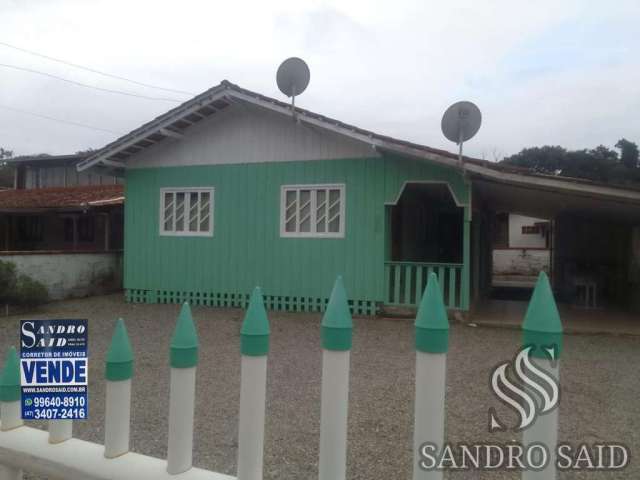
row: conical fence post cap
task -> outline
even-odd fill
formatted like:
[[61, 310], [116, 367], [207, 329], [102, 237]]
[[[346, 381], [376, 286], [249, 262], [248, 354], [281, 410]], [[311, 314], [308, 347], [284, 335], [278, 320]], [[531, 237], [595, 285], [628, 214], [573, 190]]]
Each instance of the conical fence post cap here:
[[241, 328], [241, 354], [251, 356], [263, 356], [267, 355], [269, 348], [269, 341], [270, 329], [268, 319], [264, 305], [262, 293], [260, 287], [256, 287], [252, 293], [248, 307]]
[[198, 338], [190, 307], [187, 301], [182, 306], [171, 341], [170, 350], [170, 365], [174, 368], [186, 368], [195, 367], [198, 362]]
[[117, 321], [112, 340], [107, 353], [105, 375], [106, 379], [110, 381], [118, 381], [130, 379], [133, 375], [133, 352], [127, 332], [125, 324], [121, 317]]
[[554, 357], [557, 358], [561, 355], [563, 330], [560, 317], [550, 284], [549, 279], [544, 271], [539, 274], [530, 302], [526, 312], [523, 324], [523, 346], [534, 346], [531, 352], [531, 356], [542, 358], [549, 358], [549, 354], [545, 349], [552, 349]]
[[437, 276], [432, 271], [429, 275], [427, 285], [421, 300], [415, 323], [415, 346], [418, 351], [429, 353], [446, 353], [448, 350], [449, 324], [446, 310]]
[[350, 350], [352, 346], [352, 332], [353, 324], [342, 276], [338, 276], [336, 280], [326, 309], [323, 317], [321, 325], [322, 347], [327, 350], [343, 351]]
[[7, 353], [3, 369], [0, 375], [0, 402], [10, 402], [19, 401], [21, 397], [20, 363], [15, 347], [11, 347]]

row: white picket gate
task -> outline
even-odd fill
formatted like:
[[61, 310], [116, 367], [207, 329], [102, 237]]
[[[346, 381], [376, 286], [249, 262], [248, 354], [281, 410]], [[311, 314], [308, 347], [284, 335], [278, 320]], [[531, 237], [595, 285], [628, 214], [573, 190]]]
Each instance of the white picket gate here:
[[[18, 357], [14, 348], [9, 352], [0, 381], [0, 480], [20, 480], [24, 471], [53, 479], [86, 480], [163, 480], [261, 480], [263, 473], [263, 454], [266, 384], [269, 326], [260, 290], [255, 288], [241, 330], [241, 382], [237, 478], [192, 467], [192, 452], [196, 369], [198, 354], [198, 341], [189, 306], [183, 304], [171, 343], [171, 359], [168, 454], [165, 460], [129, 452], [130, 405], [133, 358], [124, 323], [118, 321], [106, 362], [105, 446], [72, 438], [72, 422], [68, 420], [49, 421], [49, 432], [24, 426], [20, 416], [20, 381]], [[352, 321], [342, 279], [338, 277], [324, 315], [321, 332], [323, 350], [320, 441], [319, 446], [319, 480], [344, 480], [346, 476], [347, 424], [349, 386], [349, 368], [352, 331]], [[427, 442], [440, 446], [444, 445], [446, 353], [448, 349], [448, 321], [437, 276], [431, 273], [416, 319], [416, 375], [413, 480], [434, 480], [442, 478], [442, 470], [425, 471], [418, 467], [420, 445]], [[555, 479], [555, 469], [523, 474], [523, 478]], [[554, 437], [558, 424], [548, 424], [539, 434], [545, 438]], [[535, 434], [527, 437], [526, 442], [536, 442]], [[534, 325], [533, 334], [541, 334]]]

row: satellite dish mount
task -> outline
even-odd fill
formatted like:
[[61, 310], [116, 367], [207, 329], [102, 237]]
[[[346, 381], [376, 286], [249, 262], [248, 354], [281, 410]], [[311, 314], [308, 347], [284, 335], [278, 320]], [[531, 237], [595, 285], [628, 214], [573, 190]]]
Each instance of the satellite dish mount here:
[[459, 145], [458, 160], [461, 165], [463, 162], [463, 143], [473, 137], [478, 131], [481, 125], [482, 117], [480, 110], [474, 103], [467, 101], [461, 101], [453, 104], [446, 110], [442, 118], [441, 125], [442, 131], [447, 139]]
[[294, 119], [296, 119], [295, 101], [295, 97], [305, 91], [310, 81], [310, 70], [306, 63], [301, 59], [297, 57], [291, 57], [284, 61], [278, 68], [276, 76], [276, 80], [278, 87], [282, 93], [291, 98], [291, 108]]

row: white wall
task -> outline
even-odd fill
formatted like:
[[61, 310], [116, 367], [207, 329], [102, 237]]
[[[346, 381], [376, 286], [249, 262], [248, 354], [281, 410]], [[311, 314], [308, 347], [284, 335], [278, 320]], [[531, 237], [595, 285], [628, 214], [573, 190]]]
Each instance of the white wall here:
[[198, 165], [240, 163], [278, 162], [288, 161], [373, 157], [380, 156], [371, 147], [362, 143], [322, 129], [295, 122], [292, 118], [254, 106], [234, 105], [186, 129], [184, 138], [180, 139], [167, 138], [137, 154], [130, 157], [127, 161], [127, 168], [156, 167], [182, 165]]
[[538, 222], [545, 222], [548, 220], [513, 214], [509, 214], [509, 247], [514, 248], [545, 248], [546, 244], [545, 237], [541, 234], [522, 234], [522, 226], [532, 226]]
[[548, 271], [550, 263], [550, 250], [505, 249], [495, 249], [493, 252], [493, 271], [494, 275], [536, 275], [543, 270]]
[[[19, 273], [27, 274], [34, 279], [43, 283], [48, 289], [51, 299], [59, 299], [85, 296], [102, 292], [110, 288], [121, 285], [122, 271], [122, 254], [118, 252], [111, 252], [107, 253], [66, 253], [56, 254], [46, 253], [40, 254], [0, 255], [0, 260], [14, 263]], [[112, 276], [111, 284], [102, 285]]]

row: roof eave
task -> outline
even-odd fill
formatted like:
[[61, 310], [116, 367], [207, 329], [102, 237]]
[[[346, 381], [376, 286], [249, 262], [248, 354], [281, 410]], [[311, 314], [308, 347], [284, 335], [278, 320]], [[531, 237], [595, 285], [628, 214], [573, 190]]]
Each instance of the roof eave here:
[[603, 197], [635, 203], [640, 203], [640, 191], [632, 190], [614, 186], [597, 185], [586, 182], [579, 182], [574, 179], [570, 180], [563, 179], [560, 177], [539, 176], [532, 174], [506, 172], [469, 163], [464, 165], [468, 173], [478, 178], [516, 185], [535, 187], [542, 189], [582, 195]]

